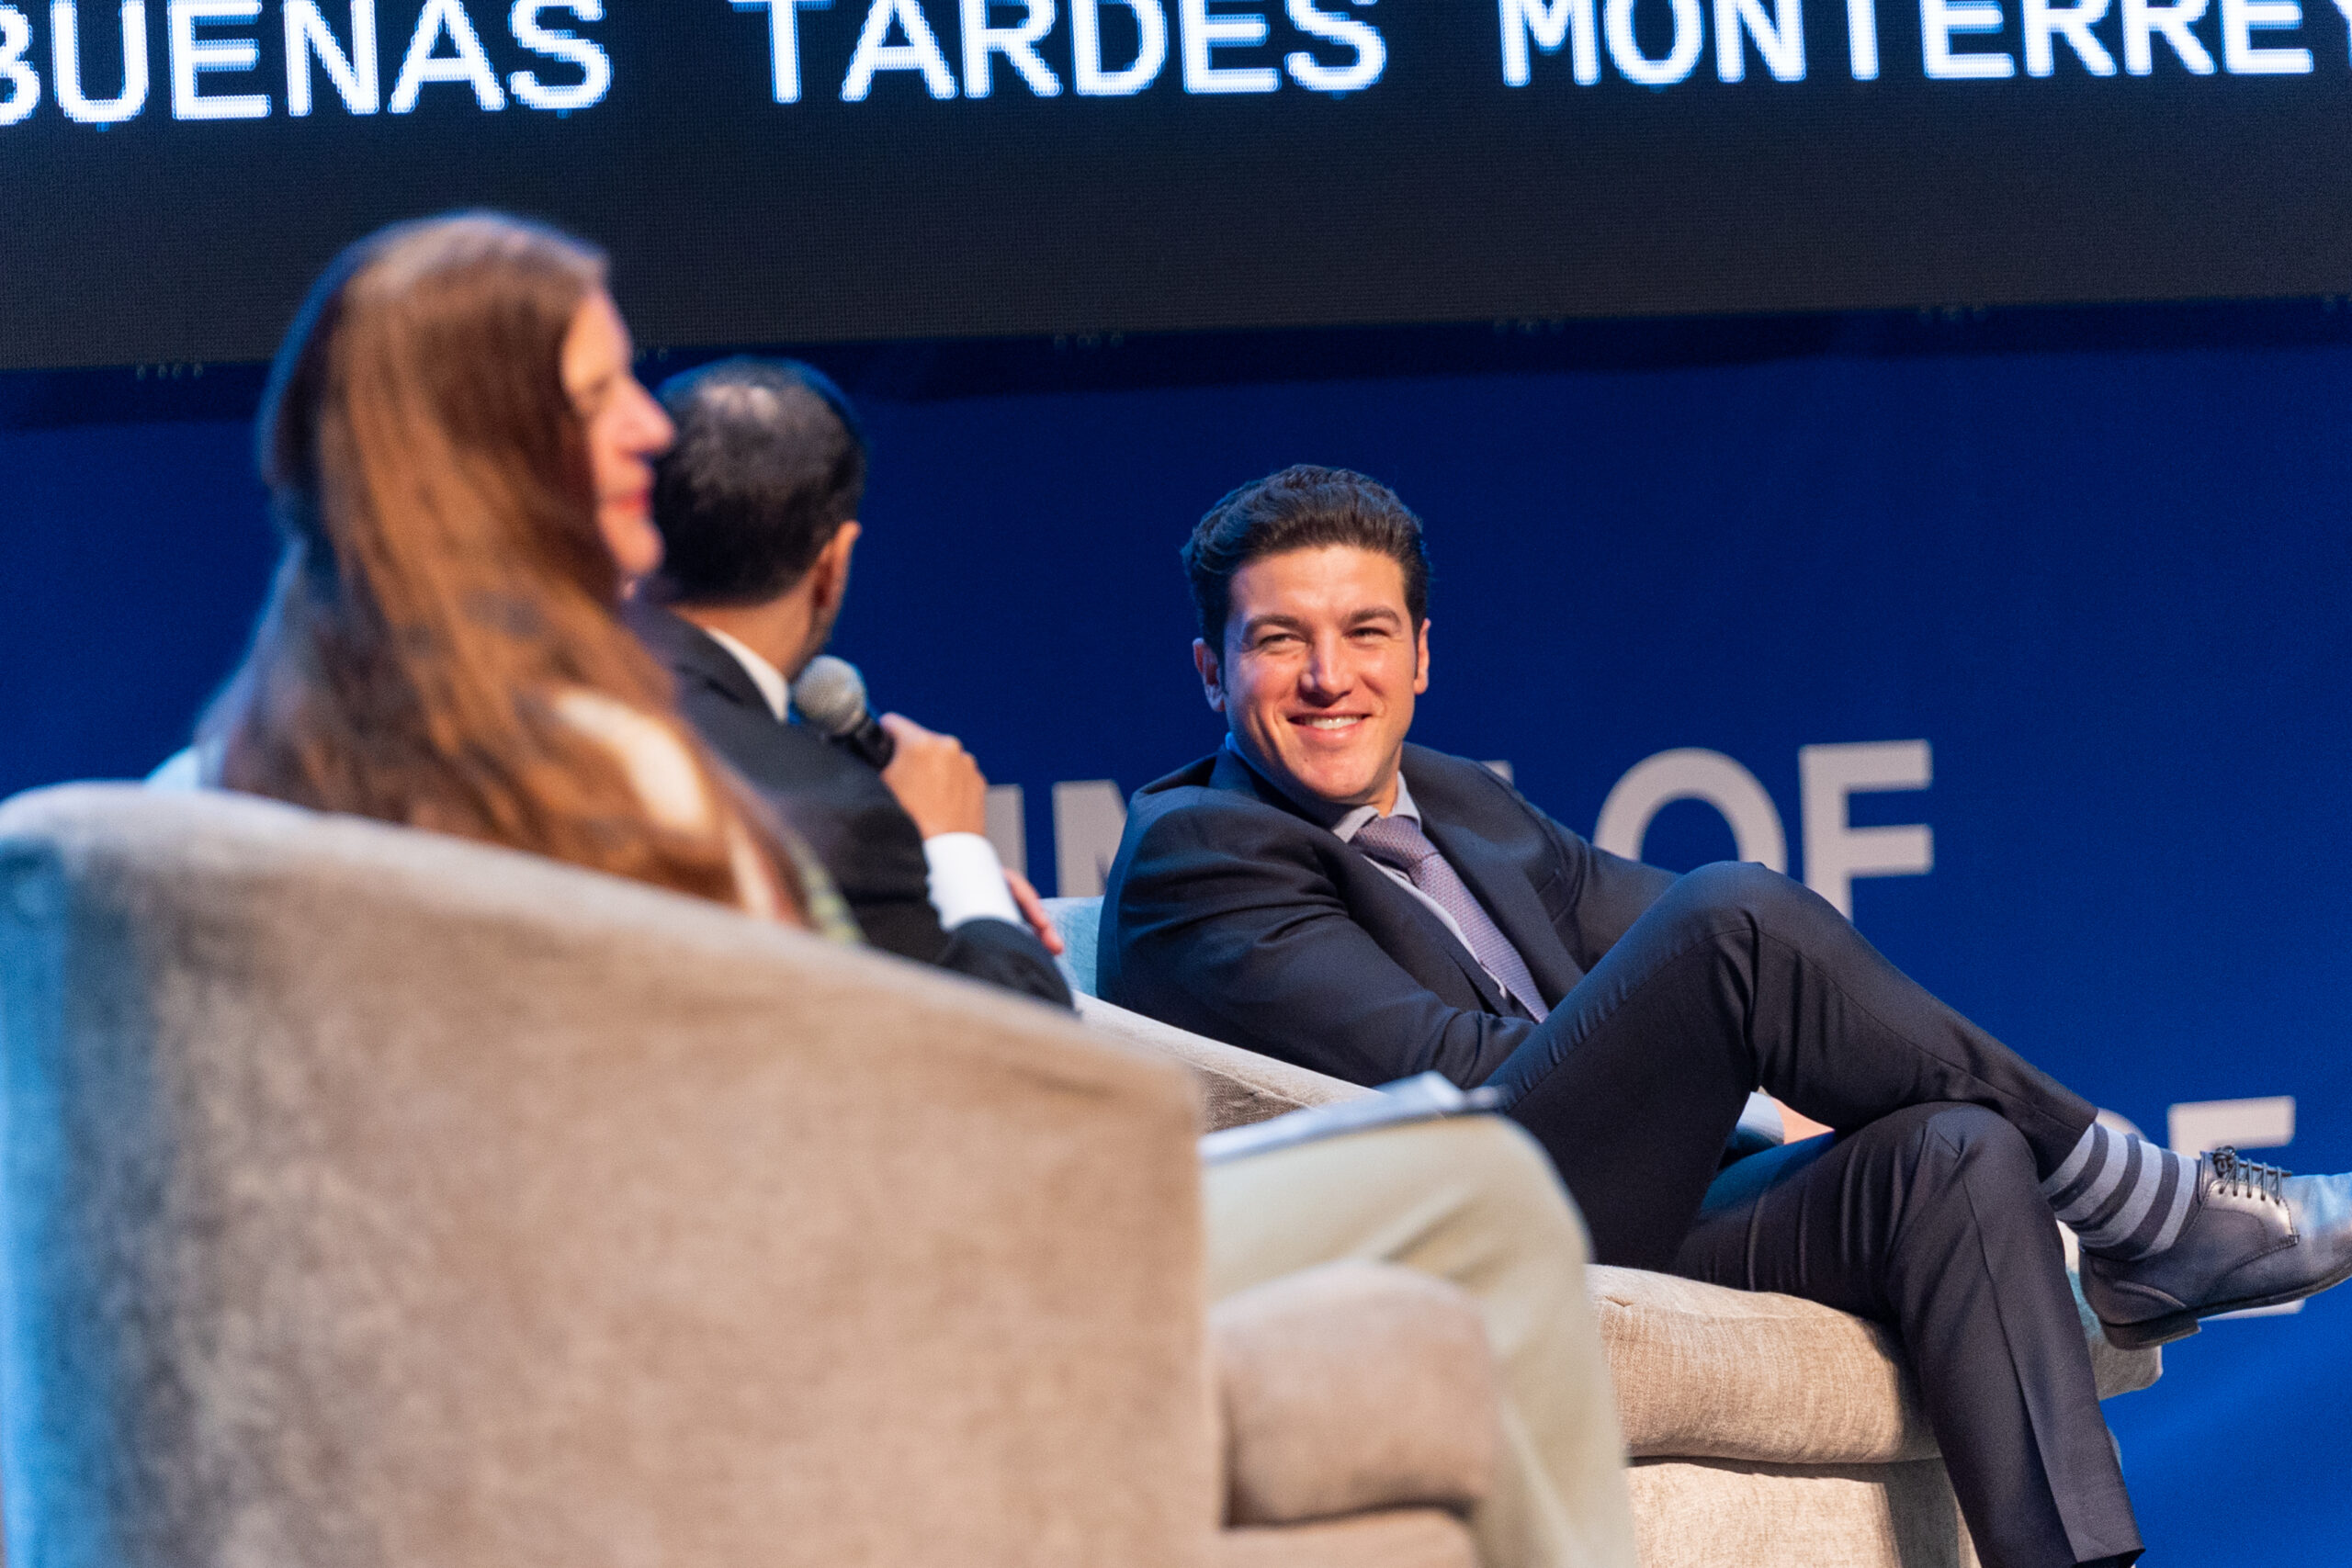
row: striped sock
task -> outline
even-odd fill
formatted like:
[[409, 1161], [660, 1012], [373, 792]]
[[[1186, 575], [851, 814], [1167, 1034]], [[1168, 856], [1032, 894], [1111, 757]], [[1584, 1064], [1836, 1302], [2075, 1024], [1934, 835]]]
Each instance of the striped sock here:
[[2199, 1159], [2162, 1148], [2139, 1136], [2093, 1123], [2064, 1163], [2040, 1185], [2059, 1220], [2075, 1230], [2085, 1251], [2113, 1259], [2132, 1261], [2162, 1251], [2173, 1245], [2188, 1217], [2196, 1189]]

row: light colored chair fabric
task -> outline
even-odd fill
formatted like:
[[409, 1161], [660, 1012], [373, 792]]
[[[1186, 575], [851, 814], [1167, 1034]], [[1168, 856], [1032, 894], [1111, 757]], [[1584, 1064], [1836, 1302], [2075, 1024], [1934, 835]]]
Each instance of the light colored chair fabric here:
[[1493, 1489], [1467, 1517], [1484, 1562], [1563, 1568], [1631, 1568], [1634, 1531], [1623, 1476], [1624, 1457], [1602, 1344], [1587, 1292], [1585, 1231], [1539, 1145], [1520, 1128], [1496, 1118], [1474, 1117], [1409, 1124], [1299, 1145], [1210, 1168], [1204, 1175], [1208, 1284], [1213, 1302], [1340, 1258], [1398, 1265], [1458, 1286], [1476, 1303], [1501, 1381], [1504, 1450]]
[[1228, 1522], [1271, 1526], [1337, 1517], [1403, 1502], [1465, 1511], [1487, 1497], [1494, 1483], [1499, 1433], [1493, 1363], [1478, 1310], [1462, 1292], [1430, 1276], [1385, 1265], [1345, 1260], [1291, 1274], [1228, 1297], [1210, 1309], [1209, 1327], [1226, 1431]]
[[1057, 961], [1073, 991], [1093, 996], [1097, 990], [1100, 912], [1102, 901], [1099, 896], [1087, 897], [1048, 897], [1041, 900], [1063, 941], [1065, 951]]
[[[1723, 1458], [1796, 1465], [1892, 1464], [1935, 1458], [1938, 1450], [1894, 1335], [1881, 1325], [1793, 1296], [1734, 1290], [1647, 1271], [1595, 1266], [1588, 1274], [1617, 1388], [1629, 1450], [1636, 1457]], [[2084, 1310], [2100, 1394], [2105, 1398], [2151, 1386], [2161, 1373], [2160, 1351], [2120, 1351], [2108, 1343]]]
[[1782, 1467], [1726, 1461], [1652, 1460], [1636, 1461], [1628, 1472], [1640, 1534], [1642, 1568], [1977, 1568], [1977, 1561], [1940, 1461], [1860, 1466]]
[[1148, 1054], [1179, 1062], [1192, 1073], [1202, 1096], [1203, 1132], [1212, 1132], [1259, 1122], [1305, 1107], [1364, 1097], [1374, 1090], [1194, 1034], [1080, 992], [1074, 996], [1080, 1018], [1091, 1027]]
[[1295, 1526], [1228, 1529], [1220, 1536], [1216, 1562], [1218, 1568], [1479, 1568], [1472, 1537], [1454, 1515], [1440, 1509], [1387, 1511], [1340, 1520]]
[[[260, 1562], [596, 1568], [662, 1563], [1322, 1565], [1337, 1568], [1466, 1568], [1470, 1536], [1453, 1514], [1402, 1506], [1467, 1486], [1469, 1448], [1358, 1429], [1335, 1488], [1258, 1404], [1250, 1445], [1283, 1466], [1260, 1495], [1347, 1495], [1374, 1513], [1227, 1535], [1204, 1319], [1193, 1076], [1032, 1002], [878, 954], [848, 952], [706, 903], [485, 846], [226, 795], [86, 785], [25, 795], [0, 808], [0, 1113], [11, 1236], [0, 1284], [9, 1513], [21, 1568], [218, 1568]], [[1408, 1276], [1408, 1310], [1364, 1291], [1326, 1301], [1333, 1343], [1368, 1347], [1427, 1393], [1441, 1382], [1455, 1436], [1475, 1427], [1464, 1307]]]
[[1181, 1060], [1194, 1075], [1204, 1096], [1204, 1131], [1218, 1131], [1260, 1121], [1305, 1107], [1369, 1095], [1369, 1089], [1194, 1034], [1103, 1001], [1096, 994], [1098, 937], [1102, 897], [1043, 899], [1067, 948], [1059, 962], [1085, 1022], [1152, 1055]]
[[494, 849], [244, 799], [82, 786], [20, 797], [0, 811], [0, 1025], [6, 1043], [7, 1484], [17, 1568], [185, 1568], [292, 1562], [357, 1568], [709, 1563], [1200, 1565], [1212, 1558], [1218, 1491], [1201, 1308], [1195, 1096], [1184, 1075], [1016, 998], [747, 920], [718, 907]]

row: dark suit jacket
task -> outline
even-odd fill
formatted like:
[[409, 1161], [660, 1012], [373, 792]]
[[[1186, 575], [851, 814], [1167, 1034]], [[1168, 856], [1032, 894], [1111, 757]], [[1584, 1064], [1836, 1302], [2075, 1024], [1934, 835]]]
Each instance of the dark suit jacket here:
[[[1136, 792], [1105, 895], [1100, 940], [1100, 988], [1104, 998], [1190, 1030], [1358, 1083], [1377, 1084], [1434, 1069], [1464, 1088], [1484, 1081], [1538, 1026], [1509, 1007], [1498, 987], [1430, 910], [1229, 752], [1224, 750]], [[1483, 765], [1408, 744], [1402, 766], [1427, 833], [1521, 953], [1547, 1006], [1556, 1005], [1674, 879], [1669, 874], [1604, 852], [1548, 818]]]
[[995, 919], [968, 920], [951, 932], [943, 930], [927, 896], [927, 870], [918, 829], [874, 768], [798, 726], [779, 722], [739, 661], [700, 628], [659, 606], [631, 604], [627, 615], [633, 629], [675, 677], [679, 707], [709, 745], [765, 795], [834, 879], [867, 941], [876, 947], [1068, 1007], [1070, 993], [1050, 954], [1028, 929]]

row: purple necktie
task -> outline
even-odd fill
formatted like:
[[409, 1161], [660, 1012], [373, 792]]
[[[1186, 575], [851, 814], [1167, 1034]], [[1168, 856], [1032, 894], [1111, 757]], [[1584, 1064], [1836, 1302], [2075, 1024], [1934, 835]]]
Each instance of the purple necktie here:
[[1403, 873], [1415, 886], [1454, 919], [1476, 958], [1540, 1023], [1547, 1010], [1522, 957], [1411, 817], [1391, 816], [1374, 818], [1357, 830], [1351, 842], [1369, 856]]

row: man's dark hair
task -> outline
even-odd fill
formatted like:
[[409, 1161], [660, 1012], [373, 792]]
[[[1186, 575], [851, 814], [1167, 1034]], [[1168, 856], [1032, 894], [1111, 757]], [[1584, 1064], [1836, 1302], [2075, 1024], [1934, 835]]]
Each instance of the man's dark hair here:
[[763, 604], [789, 591], [808, 571], [843, 523], [857, 515], [866, 479], [866, 447], [858, 418], [842, 391], [820, 371], [799, 362], [734, 358], [680, 375], [662, 384], [659, 396], [678, 428], [676, 443], [656, 466], [651, 512], [666, 547], [657, 586], [663, 597], [687, 604], [741, 605]]
[[1250, 561], [1290, 551], [1348, 545], [1391, 558], [1402, 570], [1407, 607], [1415, 629], [1426, 619], [1429, 565], [1419, 519], [1386, 486], [1351, 470], [1297, 465], [1235, 490], [1203, 516], [1180, 553], [1189, 579], [1204, 640], [1221, 653], [1229, 613], [1231, 579]]

